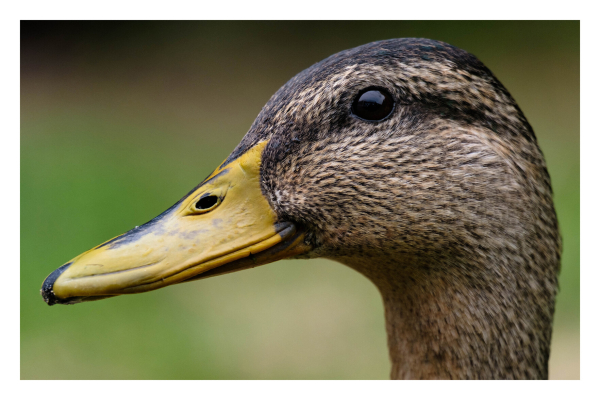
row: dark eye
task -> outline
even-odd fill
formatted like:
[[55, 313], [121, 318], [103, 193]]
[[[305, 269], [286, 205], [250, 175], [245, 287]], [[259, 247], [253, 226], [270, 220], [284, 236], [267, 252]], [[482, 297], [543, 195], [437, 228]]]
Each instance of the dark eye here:
[[359, 118], [369, 121], [380, 121], [390, 115], [394, 108], [394, 101], [391, 95], [386, 90], [379, 88], [368, 88], [361, 91], [356, 97], [352, 105], [352, 113]]
[[206, 212], [210, 210], [216, 206], [219, 202], [220, 200], [218, 196], [212, 195], [207, 195], [209, 196], [204, 196], [198, 200], [195, 206], [198, 211]]

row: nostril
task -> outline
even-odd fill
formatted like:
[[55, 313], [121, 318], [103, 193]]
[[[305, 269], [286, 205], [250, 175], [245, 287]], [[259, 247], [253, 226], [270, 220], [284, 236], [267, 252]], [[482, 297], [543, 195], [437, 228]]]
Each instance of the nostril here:
[[203, 211], [207, 210], [211, 208], [217, 204], [219, 200], [218, 196], [210, 195], [211, 196], [201, 197], [196, 204], [196, 208], [199, 210]]
[[51, 306], [59, 302], [59, 300], [56, 296], [53, 291], [53, 286], [55, 282], [58, 278], [73, 262], [68, 262], [70, 263], [65, 264], [54, 271], [44, 280], [41, 291], [41, 295], [46, 303]]

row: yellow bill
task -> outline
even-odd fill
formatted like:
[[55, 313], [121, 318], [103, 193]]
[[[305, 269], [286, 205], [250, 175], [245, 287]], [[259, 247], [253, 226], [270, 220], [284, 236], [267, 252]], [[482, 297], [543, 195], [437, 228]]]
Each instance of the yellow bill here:
[[117, 295], [143, 292], [182, 282], [240, 270], [295, 256], [307, 251], [303, 233], [292, 223], [279, 221], [267, 200], [262, 193], [260, 185], [260, 168], [262, 152], [267, 142], [261, 142], [233, 161], [216, 169], [206, 180], [171, 208], [149, 222], [102, 244], [78, 256], [49, 275], [42, 285], [42, 296], [48, 304], [68, 304], [104, 298]]

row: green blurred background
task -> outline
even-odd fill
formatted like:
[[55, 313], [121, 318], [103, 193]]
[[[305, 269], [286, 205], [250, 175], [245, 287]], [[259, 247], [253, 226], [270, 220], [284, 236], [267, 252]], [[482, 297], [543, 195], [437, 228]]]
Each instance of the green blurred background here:
[[161, 213], [210, 173], [236, 146], [270, 96], [293, 75], [333, 53], [376, 40], [400, 37], [425, 37], [445, 41], [475, 54], [491, 69], [513, 95], [534, 128], [550, 170], [564, 246], [550, 368], [551, 379], [579, 379], [579, 187], [579, 22], [21, 22], [21, 379], [387, 379], [389, 367], [381, 299], [373, 284], [346, 266], [323, 260], [284, 261], [247, 271], [170, 287], [153, 292], [76, 305], [48, 307], [38, 293], [42, 282], [51, 271], [78, 254]]

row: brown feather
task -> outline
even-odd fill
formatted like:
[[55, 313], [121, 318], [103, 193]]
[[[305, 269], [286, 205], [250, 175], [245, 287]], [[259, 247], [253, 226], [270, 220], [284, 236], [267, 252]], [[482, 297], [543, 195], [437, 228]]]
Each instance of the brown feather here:
[[[365, 275], [380, 289], [385, 306], [393, 378], [435, 378], [524, 379], [547, 378], [549, 351], [561, 247], [548, 172], [531, 126], [509, 93], [485, 66], [472, 55], [444, 43], [422, 39], [397, 39], [373, 43], [339, 53], [298, 74], [273, 96], [229, 160], [234, 159], [260, 140], [270, 140], [263, 156], [262, 189], [281, 220], [292, 221], [306, 228], [312, 251], [304, 257], [324, 257], [344, 263]], [[352, 117], [349, 106], [360, 89], [373, 86], [386, 88], [398, 102], [390, 118], [374, 123]]]

